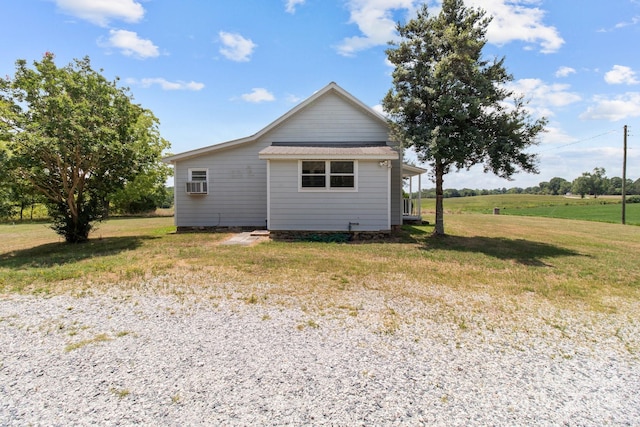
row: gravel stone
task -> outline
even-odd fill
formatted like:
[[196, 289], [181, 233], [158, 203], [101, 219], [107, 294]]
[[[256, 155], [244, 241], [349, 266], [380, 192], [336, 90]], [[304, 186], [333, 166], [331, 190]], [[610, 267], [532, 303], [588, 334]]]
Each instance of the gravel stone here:
[[[42, 296], [0, 295], [0, 426], [133, 425], [402, 425], [468, 426], [473, 425], [640, 425], [640, 366], [635, 338], [640, 336], [637, 320], [594, 314], [583, 318], [574, 313], [542, 313], [528, 325], [519, 328], [507, 323], [491, 322], [476, 313], [470, 313], [467, 327], [424, 314], [431, 308], [425, 303], [367, 297], [356, 315], [343, 310], [321, 312], [273, 302], [252, 304], [231, 298], [210, 300], [141, 292], [135, 295]], [[412, 319], [385, 328], [381, 313], [390, 308]]]

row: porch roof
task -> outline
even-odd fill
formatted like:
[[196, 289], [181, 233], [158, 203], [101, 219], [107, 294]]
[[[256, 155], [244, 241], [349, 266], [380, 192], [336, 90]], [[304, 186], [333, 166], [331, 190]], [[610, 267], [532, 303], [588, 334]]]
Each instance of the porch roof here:
[[406, 178], [421, 175], [428, 172], [428, 170], [415, 166], [404, 163], [402, 166], [402, 175]]

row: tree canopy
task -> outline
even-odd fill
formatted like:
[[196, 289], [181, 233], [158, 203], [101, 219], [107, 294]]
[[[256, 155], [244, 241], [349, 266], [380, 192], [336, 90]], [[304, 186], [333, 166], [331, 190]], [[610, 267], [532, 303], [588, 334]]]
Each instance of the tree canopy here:
[[[594, 168], [593, 173], [585, 172], [579, 177], [574, 180], [572, 186], [572, 191], [577, 194], [581, 195], [582, 198], [587, 194], [592, 194], [596, 198], [601, 195], [606, 193], [610, 184], [609, 180], [605, 175], [605, 169], [600, 167]], [[620, 177], [620, 187], [622, 180]]]
[[466, 8], [462, 0], [443, 0], [441, 11], [436, 15], [431, 15], [426, 5], [422, 5], [415, 18], [404, 24], [397, 24], [400, 40], [387, 50], [388, 59], [395, 67], [392, 86], [381, 104], [390, 117], [391, 128], [397, 138], [405, 147], [413, 147], [420, 160], [431, 164], [436, 185], [436, 225], [434, 234], [444, 235], [443, 204], [443, 176], [453, 169], [469, 168], [477, 164], [483, 164], [485, 172], [492, 172], [507, 179], [520, 169], [529, 172], [536, 172], [536, 156], [525, 150], [536, 142], [536, 136], [545, 129], [546, 119], [533, 120], [525, 108], [525, 101], [507, 89], [506, 84], [513, 79], [504, 66], [504, 58], [489, 60], [482, 58], [482, 50], [486, 43], [486, 30], [490, 21], [481, 10]]
[[133, 180], [139, 175], [157, 167], [163, 151], [169, 147], [169, 142], [160, 137], [157, 118], [151, 112], [132, 102], [132, 97], [126, 88], [117, 87], [118, 80], [110, 81], [91, 68], [89, 57], [74, 61], [65, 67], [56, 67], [53, 54], [47, 52], [42, 59], [33, 63], [33, 68], [28, 68], [26, 60], [17, 60], [15, 77], [8, 77], [0, 82], [0, 137], [5, 141], [9, 154], [10, 169], [17, 179], [23, 179], [45, 197], [49, 213], [54, 220], [53, 228], [69, 242], [81, 242], [87, 240], [93, 222], [103, 219], [109, 196]]

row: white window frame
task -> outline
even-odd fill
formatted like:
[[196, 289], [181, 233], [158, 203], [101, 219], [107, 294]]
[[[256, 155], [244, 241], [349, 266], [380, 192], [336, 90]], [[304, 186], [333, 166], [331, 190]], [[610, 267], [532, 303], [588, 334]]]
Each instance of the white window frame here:
[[[322, 159], [307, 159], [298, 161], [298, 192], [358, 192], [358, 161], [350, 159], [332, 159], [328, 160]], [[303, 162], [325, 162], [325, 173], [318, 176], [325, 176], [325, 187], [302, 187], [302, 180]], [[331, 162], [353, 162], [353, 167], [354, 187], [330, 187], [331, 180], [331, 176], [346, 175], [344, 174], [331, 174]]]
[[[206, 187], [204, 192], [194, 193], [189, 192], [186, 194], [203, 195], [208, 194], [209, 184], [209, 168], [188, 168], [188, 179], [187, 183], [196, 182], [204, 182]], [[194, 172], [205, 172], [205, 180], [199, 179], [193, 180], [193, 174]]]

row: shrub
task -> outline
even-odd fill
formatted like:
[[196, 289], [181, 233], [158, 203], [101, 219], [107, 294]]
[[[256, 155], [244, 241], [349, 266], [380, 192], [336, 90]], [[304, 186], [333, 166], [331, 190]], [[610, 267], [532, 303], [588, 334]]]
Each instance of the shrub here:
[[631, 196], [626, 199], [626, 203], [640, 203], [640, 196]]

